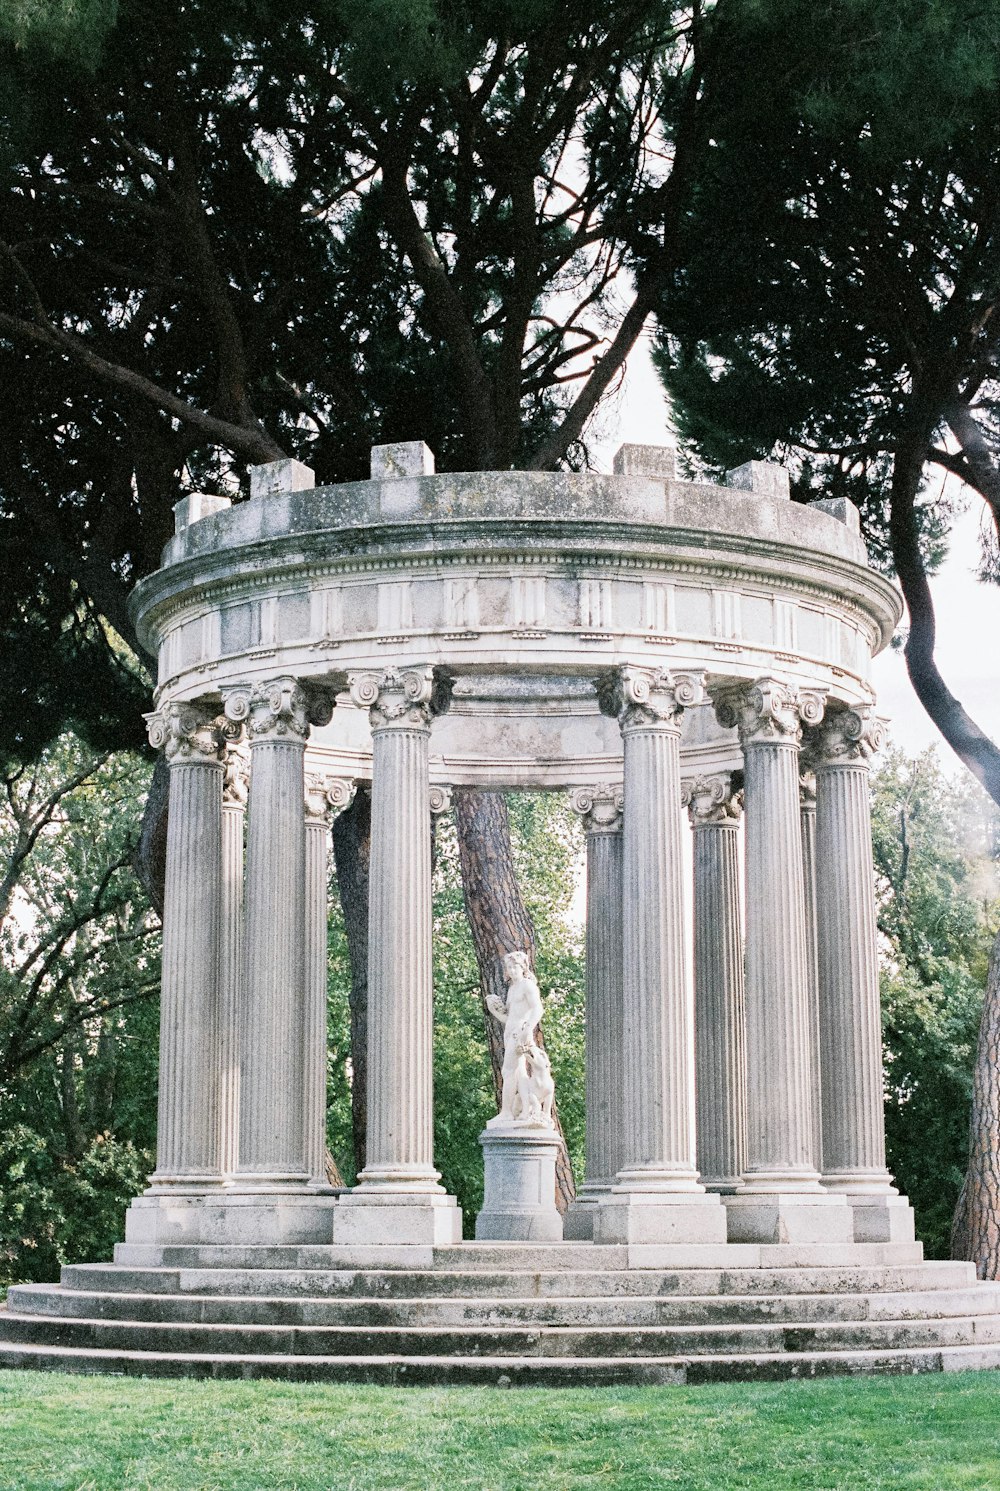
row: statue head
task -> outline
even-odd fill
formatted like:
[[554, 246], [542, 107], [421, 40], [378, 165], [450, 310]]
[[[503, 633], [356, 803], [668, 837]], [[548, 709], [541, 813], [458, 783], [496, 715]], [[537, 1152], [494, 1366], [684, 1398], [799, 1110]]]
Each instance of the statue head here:
[[510, 982], [528, 975], [530, 966], [527, 953], [523, 951], [512, 951], [504, 956], [502, 960], [502, 966], [505, 978]]

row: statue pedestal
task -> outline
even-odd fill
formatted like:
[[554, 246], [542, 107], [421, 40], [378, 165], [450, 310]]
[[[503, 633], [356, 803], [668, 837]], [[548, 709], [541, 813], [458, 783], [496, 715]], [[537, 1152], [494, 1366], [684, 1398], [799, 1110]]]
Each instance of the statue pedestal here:
[[476, 1240], [519, 1241], [561, 1241], [563, 1236], [562, 1219], [555, 1205], [555, 1167], [560, 1145], [558, 1133], [552, 1124], [504, 1119], [493, 1119], [478, 1139], [484, 1150], [484, 1206], [476, 1218]]

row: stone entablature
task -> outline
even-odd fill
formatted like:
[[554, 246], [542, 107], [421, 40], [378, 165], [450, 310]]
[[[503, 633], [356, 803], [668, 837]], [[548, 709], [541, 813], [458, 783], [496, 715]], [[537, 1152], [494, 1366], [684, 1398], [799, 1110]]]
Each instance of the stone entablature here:
[[315, 676], [370, 668], [390, 655], [398, 666], [418, 657], [465, 671], [515, 661], [526, 670], [581, 675], [630, 644], [675, 670], [716, 665], [720, 673], [754, 677], [778, 664], [803, 683], [831, 689], [850, 703], [867, 701], [870, 655], [884, 646], [900, 613], [896, 590], [868, 569], [860, 536], [827, 512], [728, 487], [639, 477], [507, 472], [410, 477], [267, 494], [189, 521], [164, 552], [164, 567], [140, 585], [133, 603], [141, 637], [160, 658], [160, 684], [173, 695], [193, 697], [237, 674]]
[[[139, 585], [133, 603], [139, 634], [159, 660], [158, 703], [214, 697], [283, 675], [319, 682], [339, 695], [332, 726], [310, 736], [317, 763], [333, 774], [368, 779], [372, 741], [367, 716], [351, 699], [347, 677], [385, 667], [438, 666], [455, 680], [451, 713], [435, 725], [430, 775], [440, 783], [567, 787], [621, 777], [621, 739], [614, 721], [601, 716], [592, 684], [596, 674], [619, 662], [700, 674], [708, 686], [778, 674], [797, 690], [814, 690], [855, 707], [871, 703], [870, 660], [885, 644], [901, 611], [897, 591], [868, 568], [853, 514], [791, 504], [781, 469], [751, 462], [722, 487], [635, 472], [671, 468], [657, 447], [630, 447], [611, 476], [509, 472], [435, 475], [425, 447], [393, 447], [392, 460], [373, 453], [373, 481], [314, 488], [308, 470], [292, 461], [254, 470], [251, 500], [230, 507], [225, 499], [193, 496], [178, 504], [177, 535], [164, 551], [164, 567]], [[681, 745], [686, 775], [739, 768], [736, 731], [719, 727], [708, 703], [684, 711]]]

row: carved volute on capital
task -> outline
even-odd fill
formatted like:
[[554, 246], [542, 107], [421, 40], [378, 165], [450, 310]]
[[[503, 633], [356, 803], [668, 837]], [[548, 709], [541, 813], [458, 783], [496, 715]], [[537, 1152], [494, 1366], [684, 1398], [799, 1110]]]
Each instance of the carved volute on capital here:
[[432, 784], [429, 789], [429, 803], [432, 816], [437, 817], [450, 811], [453, 804], [453, 792], [450, 785], [438, 784]]
[[719, 773], [698, 778], [682, 784], [682, 802], [687, 807], [692, 828], [699, 828], [707, 826], [730, 825], [735, 827], [742, 814], [743, 799], [742, 788], [734, 788], [732, 776], [728, 773]]
[[145, 716], [149, 741], [154, 749], [162, 749], [169, 764], [199, 762], [205, 764], [222, 763], [224, 742], [217, 706], [200, 703], [169, 703], [163, 705], [160, 709]]
[[353, 802], [357, 792], [357, 784], [353, 779], [339, 778], [327, 778], [325, 784], [327, 804], [331, 821], [347, 810]]
[[305, 778], [305, 813], [307, 824], [328, 827], [337, 816], [349, 807], [355, 795], [356, 785], [351, 779], [332, 778], [318, 772], [307, 772]]
[[841, 765], [867, 765], [870, 758], [884, 743], [886, 732], [885, 721], [878, 717], [872, 705], [861, 705], [854, 708], [845, 708], [828, 712], [811, 736], [810, 745], [817, 769]]
[[699, 702], [703, 692], [701, 676], [693, 674], [673, 674], [666, 669], [656, 670], [628, 665], [608, 671], [595, 682], [601, 711], [618, 719], [622, 730], [658, 726], [679, 731], [683, 709]]
[[452, 680], [431, 666], [419, 669], [391, 670], [380, 673], [357, 673], [348, 678], [352, 701], [360, 708], [368, 708], [372, 730], [391, 728], [429, 728], [432, 718], [446, 712], [451, 702]]
[[250, 741], [288, 738], [307, 740], [310, 726], [327, 724], [332, 716], [333, 698], [331, 691], [318, 687], [304, 685], [294, 678], [283, 677], [258, 686], [238, 686], [226, 692], [224, 705], [226, 718], [233, 723], [245, 723]]
[[585, 834], [612, 834], [621, 832], [624, 801], [623, 788], [621, 784], [580, 787], [570, 790], [570, 801], [572, 808], [582, 817]]
[[718, 693], [715, 698], [715, 714], [723, 728], [737, 727], [743, 747], [763, 743], [796, 743], [801, 739], [802, 725], [815, 725], [823, 717], [824, 697], [820, 692], [811, 690], [796, 691], [778, 679], [765, 677], [751, 685]]

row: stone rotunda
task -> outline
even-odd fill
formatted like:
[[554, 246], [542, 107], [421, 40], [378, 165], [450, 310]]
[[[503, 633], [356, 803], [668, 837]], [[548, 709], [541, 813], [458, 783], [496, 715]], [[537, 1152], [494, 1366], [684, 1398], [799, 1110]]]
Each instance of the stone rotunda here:
[[[931, 1370], [1000, 1363], [1000, 1298], [966, 1263], [924, 1263], [909, 1207], [887, 1173], [867, 767], [881, 735], [869, 667], [901, 616], [896, 588], [868, 568], [854, 509], [841, 501], [792, 505], [783, 469], [750, 462], [720, 486], [676, 480], [670, 447], [623, 446], [611, 476], [509, 472], [438, 475], [420, 443], [374, 448], [371, 481], [317, 488], [308, 469], [290, 460], [254, 469], [249, 502], [193, 495], [176, 506], [176, 536], [133, 598], [138, 631], [160, 666], [150, 737], [170, 766], [156, 1173], [131, 1208], [114, 1264], [66, 1266], [60, 1286], [16, 1286], [0, 1319], [0, 1365], [404, 1381], [668, 1381], [850, 1370]], [[586, 1178], [558, 1241], [462, 1242], [462, 1218], [433, 1164], [430, 822], [464, 786], [567, 791], [587, 836]], [[361, 782], [372, 788], [367, 1163], [354, 1188], [338, 1193], [325, 1180], [327, 828]]]

